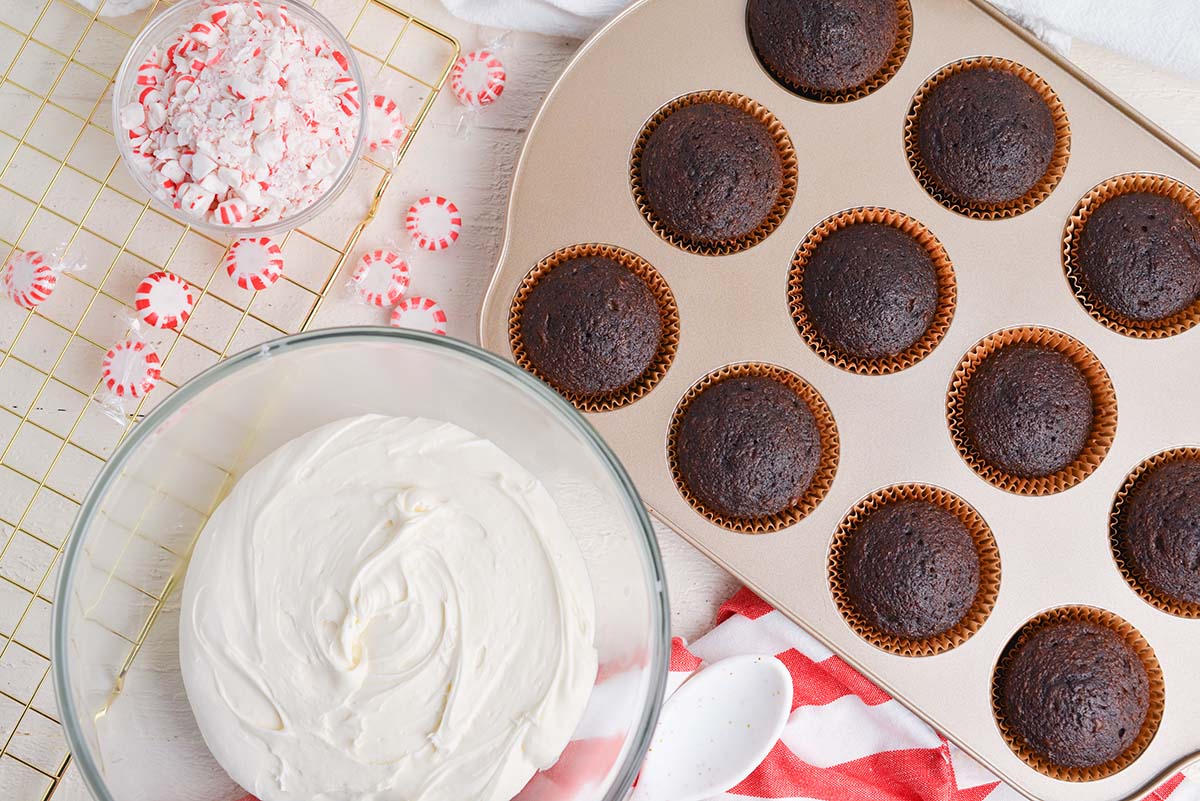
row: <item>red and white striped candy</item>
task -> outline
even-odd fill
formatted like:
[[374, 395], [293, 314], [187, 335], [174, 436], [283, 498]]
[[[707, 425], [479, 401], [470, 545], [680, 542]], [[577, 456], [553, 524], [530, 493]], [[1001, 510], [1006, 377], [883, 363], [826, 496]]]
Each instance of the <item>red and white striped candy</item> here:
[[195, 305], [195, 297], [191, 286], [183, 279], [176, 275], [163, 271], [159, 271], [148, 275], [137, 288], [135, 295], [135, 308], [141, 320], [153, 327], [164, 329], [177, 329], [186, 323]]
[[248, 206], [246, 200], [240, 197], [232, 197], [218, 204], [215, 212], [217, 218], [222, 225], [236, 225], [242, 222], [246, 217], [248, 210]]
[[5, 292], [12, 301], [22, 308], [29, 309], [35, 308], [49, 298], [57, 284], [58, 276], [46, 256], [37, 251], [30, 250], [13, 257], [3, 270], [3, 285]]
[[209, 22], [198, 21], [191, 26], [188, 33], [189, 37], [198, 43], [206, 47], [211, 47], [217, 43], [221, 36], [221, 29], [217, 24]]
[[385, 306], [397, 304], [408, 289], [410, 281], [408, 265], [396, 252], [381, 249], [369, 252], [363, 256], [351, 277], [364, 301], [375, 306]]
[[243, 289], [262, 290], [273, 284], [283, 275], [284, 263], [280, 246], [267, 237], [240, 239], [232, 245], [225, 259], [226, 272]]
[[165, 72], [161, 66], [153, 58], [149, 58], [139, 66], [135, 80], [135, 83], [140, 86], [149, 87], [157, 86], [162, 83], [165, 76]]
[[481, 107], [496, 101], [503, 92], [507, 77], [503, 64], [491, 51], [484, 49], [468, 53], [458, 58], [451, 71], [451, 88], [459, 102], [466, 106]]
[[432, 299], [419, 296], [411, 296], [400, 301], [391, 314], [390, 325], [394, 327], [419, 330], [440, 335], [446, 335], [447, 316], [441, 306]]
[[152, 347], [141, 341], [128, 340], [113, 347], [105, 354], [102, 364], [102, 381], [107, 390], [118, 397], [142, 397], [154, 389], [161, 375], [161, 365], [159, 357]]
[[420, 199], [409, 208], [406, 217], [406, 229], [418, 247], [432, 251], [445, 250], [459, 238], [462, 226], [462, 218], [457, 206], [442, 196], [429, 196]]
[[377, 94], [372, 96], [370, 104], [367, 108], [368, 146], [371, 151], [394, 149], [402, 142], [406, 134], [406, 127], [404, 119], [396, 103], [384, 95]]

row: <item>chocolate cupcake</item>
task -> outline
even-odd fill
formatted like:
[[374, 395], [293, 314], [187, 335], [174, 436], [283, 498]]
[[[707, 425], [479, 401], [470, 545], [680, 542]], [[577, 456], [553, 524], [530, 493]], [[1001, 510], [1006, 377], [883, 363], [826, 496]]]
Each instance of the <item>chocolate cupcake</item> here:
[[926, 179], [951, 200], [966, 205], [1002, 205], [1018, 201], [1043, 181], [1055, 156], [1058, 138], [1055, 116], [1043, 95], [1012, 70], [980, 65], [954, 70], [936, 82], [921, 101], [915, 121], [917, 154], [923, 164]]
[[1046, 623], [1011, 645], [996, 689], [997, 711], [1012, 736], [1031, 752], [1057, 768], [1092, 768], [1110, 763], [1124, 755], [1141, 735], [1150, 707], [1150, 680], [1143, 660], [1122, 636], [1108, 626], [1091, 620], [1065, 618]]
[[1200, 456], [1182, 456], [1168, 460], [1148, 469], [1138, 477], [1129, 491], [1114, 533], [1127, 568], [1135, 580], [1151, 591], [1188, 604], [1200, 604]]
[[674, 437], [674, 463], [684, 487], [704, 507], [724, 517], [743, 520], [778, 514], [796, 504], [808, 491], [822, 462], [822, 432], [813, 411], [793, 387], [765, 375], [734, 375], [702, 388], [684, 407]]
[[1200, 298], [1200, 222], [1188, 207], [1176, 199], [1148, 192], [1130, 192], [1107, 199], [1091, 211], [1079, 234], [1076, 262], [1079, 278], [1086, 293], [1116, 314], [1141, 322], [1163, 320], [1188, 308]]
[[689, 243], [710, 244], [730, 242], [751, 236], [766, 223], [781, 202], [785, 187], [784, 164], [775, 135], [762, 120], [745, 110], [725, 102], [702, 100], [675, 108], [653, 127], [635, 160], [640, 190], [652, 221], [665, 228], [667, 232]]
[[611, 258], [595, 255], [568, 259], [553, 268], [533, 284], [520, 315], [520, 336], [528, 361], [546, 380], [558, 389], [587, 398], [621, 390], [639, 379], [655, 359], [663, 336], [663, 323], [655, 295], [640, 276]]
[[933, 321], [939, 300], [938, 276], [928, 250], [903, 231], [883, 223], [857, 223], [835, 230], [818, 243], [804, 265], [802, 298], [806, 317], [816, 335], [834, 349], [851, 358], [868, 359], [894, 356], [911, 347], [925, 335]]
[[885, 69], [899, 45], [901, 22], [897, 0], [749, 0], [747, 7], [747, 26], [752, 46], [763, 65], [781, 83], [804, 95], [815, 96], [846, 92], [861, 87]]
[[985, 357], [967, 384], [963, 400], [963, 428], [968, 444], [983, 460], [1006, 474], [1023, 478], [1046, 477], [1067, 467], [1079, 457], [1088, 443], [1093, 423], [1093, 398], [1087, 377], [1068, 356], [1051, 347], [1031, 344], [1011, 344]]
[[847, 599], [866, 623], [890, 635], [919, 640], [941, 634], [958, 625], [973, 607], [980, 585], [980, 559], [973, 537], [961, 519], [949, 511], [925, 500], [905, 500], [885, 504], [872, 512], [849, 535], [840, 567], [844, 579]]

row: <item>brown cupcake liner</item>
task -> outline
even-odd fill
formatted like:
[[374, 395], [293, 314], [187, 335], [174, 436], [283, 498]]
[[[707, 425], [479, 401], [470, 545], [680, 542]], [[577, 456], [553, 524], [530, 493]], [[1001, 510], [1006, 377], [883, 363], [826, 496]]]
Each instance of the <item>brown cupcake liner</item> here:
[[[860, 207], [833, 215], [816, 226], [807, 236], [795, 253], [789, 275], [788, 298], [793, 320], [802, 339], [823, 360], [844, 370], [862, 375], [884, 375], [911, 367], [932, 352], [943, 339], [953, 319], [956, 305], [957, 286], [953, 266], [943, 245], [927, 227], [908, 215], [883, 207]], [[803, 286], [805, 268], [820, 242], [837, 230], [859, 223], [879, 223], [891, 226], [911, 236], [929, 255], [935, 270], [938, 289], [937, 309], [928, 329], [918, 341], [894, 356], [870, 358], [859, 357], [843, 352], [820, 335], [809, 319], [804, 301]]]
[[[1038, 772], [1058, 780], [1077, 783], [1094, 781], [1112, 776], [1132, 764], [1147, 748], [1157, 732], [1164, 711], [1166, 689], [1162, 669], [1152, 648], [1136, 628], [1116, 614], [1090, 606], [1077, 605], [1058, 607], [1042, 613], [1025, 623], [1007, 643], [994, 669], [991, 688], [993, 713], [1002, 737], [1011, 750], [1025, 763]], [[1013, 652], [1033, 634], [1048, 625], [1066, 621], [1084, 621], [1108, 627], [1122, 637], [1137, 654], [1143, 663], [1149, 680], [1149, 708], [1141, 730], [1131, 746], [1117, 758], [1101, 765], [1083, 768], [1056, 765], [1032, 749], [1009, 724], [1004, 713], [1000, 689]]]
[[898, 19], [897, 42], [888, 58], [876, 73], [860, 85], [844, 90], [832, 91], [815, 89], [806, 87], [779, 74], [760, 57], [757, 50], [747, 36], [751, 50], [765, 71], [778, 83], [790, 91], [802, 97], [824, 103], [845, 103], [868, 96], [890, 81], [902, 65], [909, 51], [913, 35], [913, 13], [909, 0], [896, 0]]
[[[828, 560], [828, 581], [833, 600], [844, 620], [857, 635], [877, 648], [900, 656], [911, 657], [931, 656], [951, 650], [963, 644], [981, 628], [991, 613], [1000, 590], [1001, 572], [1000, 553], [989, 526], [974, 508], [956, 494], [927, 484], [912, 483], [891, 486], [878, 490], [854, 506], [838, 526], [831, 543]], [[924, 638], [910, 638], [892, 634], [879, 628], [861, 614], [849, 596], [844, 575], [846, 551], [858, 527], [874, 512], [890, 503], [914, 500], [930, 503], [955, 515], [967, 529], [971, 536], [979, 556], [980, 582], [975, 600], [963, 619], [952, 628], [940, 634]]]
[[[986, 337], [968, 351], [953, 374], [947, 395], [947, 419], [951, 437], [960, 455], [977, 474], [992, 485], [1017, 495], [1038, 496], [1054, 494], [1073, 487], [1088, 477], [1101, 463], [1111, 447], [1117, 424], [1117, 398], [1108, 372], [1090, 349], [1069, 335], [1047, 328], [1026, 326], [1002, 330]], [[990, 464], [971, 446], [965, 423], [965, 399], [969, 381], [986, 358], [1008, 346], [1022, 344], [1036, 345], [1055, 349], [1070, 359], [1087, 379], [1093, 402], [1093, 418], [1092, 429], [1081, 453], [1071, 464], [1047, 476], [1028, 478], [1011, 475]]]
[[[945, 66], [925, 81], [913, 97], [906, 119], [904, 133], [904, 146], [910, 166], [917, 180], [927, 192], [945, 207], [971, 218], [989, 220], [1010, 218], [1029, 211], [1047, 198], [1062, 179], [1069, 158], [1071, 139], [1070, 126], [1064, 105], [1048, 83], [1035, 72], [1014, 61], [993, 56], [979, 56], [954, 62]], [[1056, 131], [1056, 142], [1051, 161], [1041, 179], [1022, 197], [1003, 203], [966, 203], [952, 196], [941, 188], [925, 165], [920, 153], [918, 138], [918, 121], [921, 105], [935, 86], [950, 75], [972, 68], [988, 68], [1008, 71], [1022, 79], [1040, 95], [1051, 111]]]
[[1066, 276], [1076, 298], [1091, 317], [1112, 330], [1129, 337], [1152, 339], [1172, 336], [1188, 330], [1200, 323], [1200, 298], [1188, 307], [1164, 319], [1149, 321], [1133, 319], [1107, 307], [1100, 299], [1093, 296], [1086, 284], [1079, 260], [1079, 248], [1082, 231], [1091, 214], [1104, 203], [1120, 195], [1136, 192], [1149, 193], [1171, 198], [1185, 205], [1200, 222], [1200, 192], [1175, 179], [1161, 175], [1142, 173], [1130, 173], [1116, 176], [1097, 185], [1081, 198], [1068, 220], [1064, 230], [1062, 255]]
[[[707, 256], [727, 255], [745, 250], [761, 242], [778, 227], [791, 207], [798, 186], [798, 158], [790, 137], [780, 120], [766, 108], [752, 99], [730, 91], [709, 90], [691, 93], [675, 99], [658, 110], [644, 126], [634, 145], [631, 156], [630, 179], [634, 200], [640, 212], [658, 236], [684, 251]], [[739, 238], [717, 242], [700, 242], [675, 233], [657, 219], [646, 198], [642, 182], [641, 161], [646, 143], [659, 124], [671, 114], [680, 109], [697, 103], [723, 103], [739, 109], [753, 116], [765, 125], [774, 139], [782, 161], [782, 186], [775, 206], [759, 226], [752, 232]]]
[[[508, 328], [510, 348], [516, 364], [544, 381], [580, 410], [586, 412], [606, 412], [631, 404], [652, 390], [667, 373], [678, 347], [680, 326], [678, 308], [672, 291], [657, 269], [640, 256], [618, 247], [604, 244], [579, 244], [562, 248], [544, 258], [528, 273], [515, 294], [510, 307]], [[662, 334], [658, 350], [650, 364], [637, 380], [623, 388], [599, 395], [585, 395], [558, 387], [531, 362], [521, 334], [521, 319], [528, 297], [539, 280], [562, 263], [573, 259], [592, 256], [604, 257], [619, 263], [643, 280], [655, 297], [662, 322]]]
[[1143, 600], [1162, 611], [1183, 618], [1200, 619], [1200, 604], [1172, 597], [1144, 583], [1133, 567], [1133, 561], [1129, 556], [1120, 533], [1122, 527], [1127, 499], [1139, 480], [1149, 471], [1166, 463], [1184, 460], [1200, 460], [1200, 447], [1177, 447], [1159, 453], [1144, 460], [1131, 472], [1115, 495], [1109, 518], [1109, 537], [1115, 562], [1121, 575], [1130, 586]]
[[[827, 495], [836, 473], [839, 456], [839, 434], [832, 412], [818, 391], [798, 375], [778, 366], [761, 363], [742, 363], [724, 367], [705, 376], [687, 391], [677, 405], [669, 426], [667, 445], [668, 461], [673, 479], [680, 493], [695, 510], [713, 524], [738, 533], [755, 534], [775, 532], [796, 524], [812, 512]], [[790, 507], [778, 513], [750, 518], [734, 518], [710, 509], [689, 490], [679, 468], [676, 445], [680, 426], [689, 404], [704, 390], [724, 380], [748, 376], [761, 376], [776, 380], [793, 390], [806, 404], [814, 416], [821, 440], [821, 454], [819, 464], [805, 493]]]

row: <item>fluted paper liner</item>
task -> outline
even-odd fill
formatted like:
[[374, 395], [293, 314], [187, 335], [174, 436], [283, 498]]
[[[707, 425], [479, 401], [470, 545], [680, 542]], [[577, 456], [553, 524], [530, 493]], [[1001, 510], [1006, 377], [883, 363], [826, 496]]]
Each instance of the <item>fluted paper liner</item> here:
[[[1063, 104], [1048, 83], [1035, 72], [1014, 61], [990, 56], [980, 56], [954, 62], [942, 68], [923, 83], [913, 98], [905, 121], [904, 144], [909, 164], [917, 180], [928, 193], [944, 206], [956, 212], [972, 218], [988, 220], [1014, 217], [1030, 210], [1046, 199], [1060, 182], [1068, 162], [1071, 143], [1070, 124]], [[1004, 70], [1018, 76], [1040, 95], [1050, 110], [1055, 127], [1056, 141], [1050, 163], [1040, 180], [1021, 197], [1002, 203], [965, 202], [943, 190], [925, 165], [920, 152], [918, 137], [918, 120], [921, 107], [933, 88], [950, 75], [972, 68], [986, 68]]]
[[[964, 357], [952, 377], [947, 397], [947, 418], [951, 437], [960, 454], [970, 467], [986, 481], [999, 488], [1019, 495], [1040, 496], [1061, 492], [1082, 482], [1100, 465], [1112, 445], [1117, 423], [1117, 400], [1111, 380], [1102, 363], [1085, 345], [1067, 334], [1047, 328], [1029, 326], [1002, 330], [981, 340]], [[1053, 348], [1069, 358], [1082, 373], [1090, 388], [1093, 402], [1092, 428], [1080, 454], [1071, 464], [1047, 476], [1028, 478], [1011, 475], [990, 464], [971, 446], [964, 419], [965, 397], [970, 380], [987, 357], [1009, 346], [1024, 344]]]
[[[646, 260], [627, 250], [606, 244], [579, 244], [560, 249], [541, 260], [527, 275], [514, 295], [510, 309], [508, 327], [509, 341], [514, 360], [519, 366], [546, 382], [577, 408], [585, 412], [599, 412], [610, 411], [635, 402], [656, 386], [666, 373], [674, 358], [679, 342], [679, 313], [672, 291], [658, 271]], [[641, 278], [655, 297], [662, 324], [662, 332], [657, 352], [643, 374], [632, 383], [615, 391], [598, 395], [585, 395], [558, 387], [531, 362], [521, 334], [521, 320], [526, 301], [538, 281], [562, 263], [582, 257], [602, 257], [615, 261]]]
[[[891, 486], [877, 491], [855, 505], [841, 522], [831, 541], [828, 563], [828, 581], [833, 600], [844, 620], [855, 633], [873, 646], [897, 655], [909, 657], [924, 657], [946, 652], [963, 644], [981, 628], [992, 611], [1000, 589], [1001, 571], [1000, 553], [989, 526], [975, 509], [956, 494], [931, 485], [912, 483]], [[974, 601], [962, 620], [946, 631], [926, 638], [909, 638], [883, 631], [861, 614], [849, 596], [844, 573], [846, 551], [859, 527], [872, 513], [889, 504], [904, 501], [923, 501], [948, 511], [960, 520], [970, 534], [979, 557], [979, 587]]]
[[[830, 364], [850, 372], [867, 375], [883, 375], [911, 367], [932, 352], [943, 339], [953, 319], [956, 304], [957, 286], [953, 266], [942, 244], [925, 225], [905, 214], [883, 207], [862, 207], [838, 213], [826, 219], [813, 229], [795, 252], [789, 277], [788, 298], [793, 320], [802, 339], [817, 355]], [[809, 318], [804, 300], [803, 287], [805, 268], [821, 241], [836, 231], [859, 223], [879, 223], [891, 226], [909, 235], [927, 252], [935, 270], [938, 298], [935, 313], [925, 333], [914, 343], [894, 356], [867, 358], [844, 352], [821, 336]]]
[[[675, 99], [658, 110], [644, 126], [634, 145], [631, 157], [630, 178], [634, 199], [640, 212], [658, 236], [680, 249], [701, 255], [727, 255], [745, 250], [764, 240], [780, 225], [791, 206], [796, 194], [798, 179], [798, 159], [790, 137], [780, 120], [766, 108], [750, 98], [728, 91], [709, 90], [691, 93]], [[734, 239], [712, 242], [694, 240], [675, 232], [659, 221], [646, 199], [641, 177], [641, 160], [646, 143], [659, 124], [671, 114], [682, 108], [700, 103], [723, 103], [746, 112], [763, 123], [774, 139], [782, 164], [782, 185], [775, 205], [759, 226], [747, 235]]]
[[1142, 461], [1128, 476], [1115, 496], [1109, 517], [1109, 536], [1115, 562], [1121, 574], [1133, 590], [1146, 602], [1169, 614], [1185, 618], [1200, 619], [1200, 604], [1172, 597], [1146, 584], [1136, 571], [1120, 534], [1124, 521], [1127, 500], [1137, 483], [1147, 472], [1166, 463], [1185, 460], [1200, 461], [1200, 447], [1178, 447], [1161, 452]]
[[[724, 367], [709, 374], [692, 386], [680, 400], [671, 419], [667, 441], [668, 461], [673, 478], [679, 492], [695, 510], [713, 524], [735, 532], [753, 534], [774, 532], [798, 523], [814, 510], [828, 493], [836, 473], [839, 455], [839, 435], [833, 415], [821, 395], [806, 381], [794, 373], [781, 367], [762, 363], [743, 363]], [[679, 469], [676, 446], [680, 425], [688, 406], [702, 391], [724, 380], [748, 376], [761, 376], [776, 380], [794, 391], [806, 404], [814, 416], [821, 442], [821, 453], [817, 468], [809, 485], [801, 497], [781, 512], [749, 518], [729, 517], [709, 508], [690, 491]]]
[[844, 103], [866, 97], [890, 81], [902, 65], [910, 49], [913, 33], [913, 14], [909, 0], [896, 0], [898, 19], [897, 39], [894, 48], [878, 71], [863, 83], [847, 89], [834, 91], [822, 90], [806, 87], [779, 74], [762, 59], [748, 34], [749, 46], [763, 68], [774, 80], [790, 91], [802, 97], [825, 103]]
[[[1089, 782], [1112, 776], [1132, 764], [1147, 748], [1155, 735], [1161, 721], [1165, 704], [1165, 683], [1163, 673], [1153, 649], [1136, 628], [1116, 614], [1090, 606], [1077, 605], [1060, 607], [1046, 611], [1025, 623], [1006, 645], [994, 669], [991, 688], [993, 713], [1002, 737], [1013, 752], [1030, 767], [1043, 774], [1066, 782]], [[1115, 759], [1103, 764], [1086, 768], [1060, 766], [1053, 763], [1032, 749], [1007, 722], [1001, 699], [1000, 688], [1014, 650], [1036, 632], [1048, 625], [1069, 621], [1084, 621], [1110, 628], [1124, 639], [1143, 662], [1149, 682], [1149, 706], [1141, 731], [1127, 750]]]
[[1087, 220], [1102, 204], [1118, 196], [1134, 192], [1155, 194], [1173, 199], [1183, 204], [1200, 222], [1200, 192], [1175, 179], [1160, 175], [1136, 173], [1114, 176], [1090, 190], [1079, 202], [1068, 220], [1064, 230], [1062, 248], [1064, 269], [1069, 283], [1077, 299], [1091, 317], [1107, 327], [1126, 336], [1151, 339], [1171, 336], [1188, 330], [1200, 322], [1200, 297], [1185, 309], [1161, 320], [1139, 320], [1128, 317], [1110, 308], [1091, 293], [1086, 283], [1079, 260], [1080, 237]]

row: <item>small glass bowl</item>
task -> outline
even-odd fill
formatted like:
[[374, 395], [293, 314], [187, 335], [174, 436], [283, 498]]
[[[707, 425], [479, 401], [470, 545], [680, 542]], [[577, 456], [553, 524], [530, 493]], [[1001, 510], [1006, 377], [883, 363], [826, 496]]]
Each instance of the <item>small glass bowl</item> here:
[[[129, 48], [116, 77], [112, 102], [113, 128], [118, 149], [127, 169], [135, 181], [150, 197], [152, 205], [163, 213], [185, 225], [219, 236], [244, 237], [273, 235], [302, 226], [330, 207], [349, 184], [362, 154], [367, 135], [366, 102], [361, 102], [358, 111], [358, 131], [352, 151], [329, 189], [309, 206], [290, 216], [268, 223], [225, 226], [189, 215], [156, 197], [155, 187], [146, 174], [135, 166], [135, 158], [129, 138], [121, 135], [120, 109], [135, 98], [138, 69], [151, 51], [187, 31], [200, 15], [208, 0], [182, 0], [151, 19]], [[273, 8], [286, 4], [288, 13], [296, 20], [321, 33], [333, 47], [347, 56], [350, 74], [359, 88], [360, 99], [365, 91], [364, 76], [351, 46], [332, 23], [306, 3], [284, 3], [273, 0], [260, 0], [260, 5]]]

